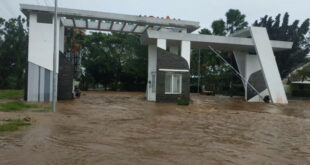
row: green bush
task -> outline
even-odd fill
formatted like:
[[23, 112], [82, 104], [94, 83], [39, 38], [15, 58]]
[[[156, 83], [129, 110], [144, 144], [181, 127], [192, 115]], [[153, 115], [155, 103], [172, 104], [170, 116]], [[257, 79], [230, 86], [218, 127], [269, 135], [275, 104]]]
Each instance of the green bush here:
[[187, 106], [189, 105], [189, 101], [179, 100], [177, 102], [178, 105]]
[[295, 97], [310, 97], [310, 87], [309, 85], [293, 84], [291, 86], [291, 95]]

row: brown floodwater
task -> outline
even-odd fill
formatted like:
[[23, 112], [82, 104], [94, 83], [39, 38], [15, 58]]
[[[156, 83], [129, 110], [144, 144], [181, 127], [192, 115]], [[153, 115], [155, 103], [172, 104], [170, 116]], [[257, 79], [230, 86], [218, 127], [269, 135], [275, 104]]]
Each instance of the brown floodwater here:
[[32, 117], [32, 125], [17, 132], [7, 133], [0, 133], [0, 164], [11, 165], [21, 164], [26, 165], [67, 165], [72, 164], [76, 165], [93, 164], [122, 165], [126, 164], [133, 165], [141, 164], [146, 165], [170, 164], [185, 165], [216, 164], [262, 164], [266, 165], [273, 164], [277, 165], [292, 164], [305, 165], [310, 163], [310, 101], [291, 101], [289, 105], [276, 105], [261, 103], [247, 103], [237, 98], [202, 96], [191, 94], [192, 102], [190, 106], [179, 106], [173, 103], [155, 103], [145, 101], [145, 93], [105, 92], [85, 92], [78, 100], [57, 102], [57, 113], [36, 113], [32, 112], [16, 113], [8, 113], [0, 112], [0, 118], [19, 118], [27, 116]]

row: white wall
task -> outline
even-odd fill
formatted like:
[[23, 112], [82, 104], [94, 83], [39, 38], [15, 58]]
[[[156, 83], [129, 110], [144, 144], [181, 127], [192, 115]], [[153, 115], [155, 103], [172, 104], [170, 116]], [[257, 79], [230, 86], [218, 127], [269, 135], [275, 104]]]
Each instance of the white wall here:
[[[252, 74], [262, 69], [260, 63], [258, 55], [250, 55], [246, 52], [244, 52], [234, 51], [234, 55], [237, 63], [240, 74], [245, 78], [245, 81], [243, 80], [242, 79], [245, 91], [245, 99], [247, 100], [247, 93], [248, 81], [251, 75]], [[251, 102], [263, 102], [263, 101], [258, 95], [247, 101]], [[267, 89], [263, 91], [259, 94], [263, 97], [267, 95], [269, 95], [269, 90]]]
[[259, 57], [256, 55], [251, 55], [247, 54], [246, 57], [246, 68], [245, 72], [247, 79], [248, 82], [250, 75], [262, 69], [259, 62]]
[[[37, 15], [32, 13], [29, 16], [29, 42], [28, 57], [28, 61], [52, 71], [53, 69], [53, 59], [54, 37], [54, 24], [37, 23]], [[59, 49], [59, 29], [58, 27], [57, 36], [57, 41], [58, 41], [56, 46], [58, 51]], [[58, 56], [59, 52], [57, 51], [56, 73], [57, 72], [58, 74]], [[59, 24], [59, 18], [58, 20], [58, 26]]]
[[157, 39], [157, 47], [161, 48], [165, 50], [166, 50], [167, 46], [166, 41], [165, 39]]
[[190, 41], [181, 41], [181, 55], [188, 63], [189, 69], [190, 67], [190, 60], [191, 48]]

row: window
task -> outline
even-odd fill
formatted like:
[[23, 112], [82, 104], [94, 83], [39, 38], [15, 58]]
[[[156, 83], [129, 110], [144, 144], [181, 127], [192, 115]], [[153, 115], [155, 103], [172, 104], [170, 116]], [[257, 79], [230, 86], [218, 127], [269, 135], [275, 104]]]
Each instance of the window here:
[[152, 86], [152, 93], [156, 93], [156, 74], [154, 73], [152, 73], [152, 82], [151, 80]]
[[37, 14], [37, 22], [39, 23], [43, 23], [52, 24], [53, 22], [53, 16], [49, 14], [44, 13], [41, 13]]
[[165, 78], [165, 93], [168, 94], [181, 94], [182, 84], [182, 75], [180, 74], [166, 73]]

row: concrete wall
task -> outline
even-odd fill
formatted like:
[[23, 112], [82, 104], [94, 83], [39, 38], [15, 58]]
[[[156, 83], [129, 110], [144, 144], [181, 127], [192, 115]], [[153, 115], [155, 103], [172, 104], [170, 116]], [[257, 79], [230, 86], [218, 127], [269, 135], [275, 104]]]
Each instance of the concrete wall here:
[[[267, 88], [261, 66], [260, 65], [259, 59], [257, 55], [250, 55], [249, 53], [245, 52], [234, 52], [234, 54], [240, 74], [245, 78], [245, 82], [244, 80], [243, 83], [245, 90], [245, 100], [253, 102], [263, 102], [262, 98], [258, 96], [257, 92], [259, 92], [262, 97], [264, 97], [269, 94], [268, 90], [266, 91]], [[255, 90], [249, 85], [250, 83], [255, 89]]]
[[[54, 24], [42, 23], [38, 23], [37, 20], [37, 15], [32, 13], [29, 16], [29, 36], [28, 61], [32, 63], [52, 71], [53, 69], [53, 58], [54, 38]], [[57, 50], [57, 62], [56, 72], [58, 73], [58, 51]], [[57, 41], [59, 41], [59, 30], [58, 28], [57, 35]], [[59, 50], [59, 42], [57, 42], [57, 49], [58, 50]], [[57, 24], [59, 25], [59, 18]]]
[[73, 66], [71, 62], [67, 60], [64, 54], [60, 53], [59, 60], [59, 65], [58, 84], [58, 100], [68, 100], [73, 99], [72, 95], [73, 91], [73, 75], [74, 71], [73, 70]]
[[52, 72], [49, 70], [37, 65], [30, 62], [28, 64], [28, 74], [27, 93], [27, 101], [36, 102], [50, 102], [52, 99]]
[[[54, 18], [52, 23], [41, 23], [37, 21], [37, 14], [33, 13], [29, 13], [29, 31], [28, 54], [28, 70], [27, 89], [24, 91], [27, 91], [27, 101], [40, 102], [50, 102], [52, 99], [52, 75], [53, 65], [54, 43]], [[56, 44], [57, 51], [56, 60], [56, 73], [58, 73], [58, 65], [59, 49], [64, 52], [64, 27], [60, 25], [60, 19], [56, 22], [60, 28], [58, 28], [56, 41], [58, 41]], [[61, 46], [58, 44], [61, 43]]]

